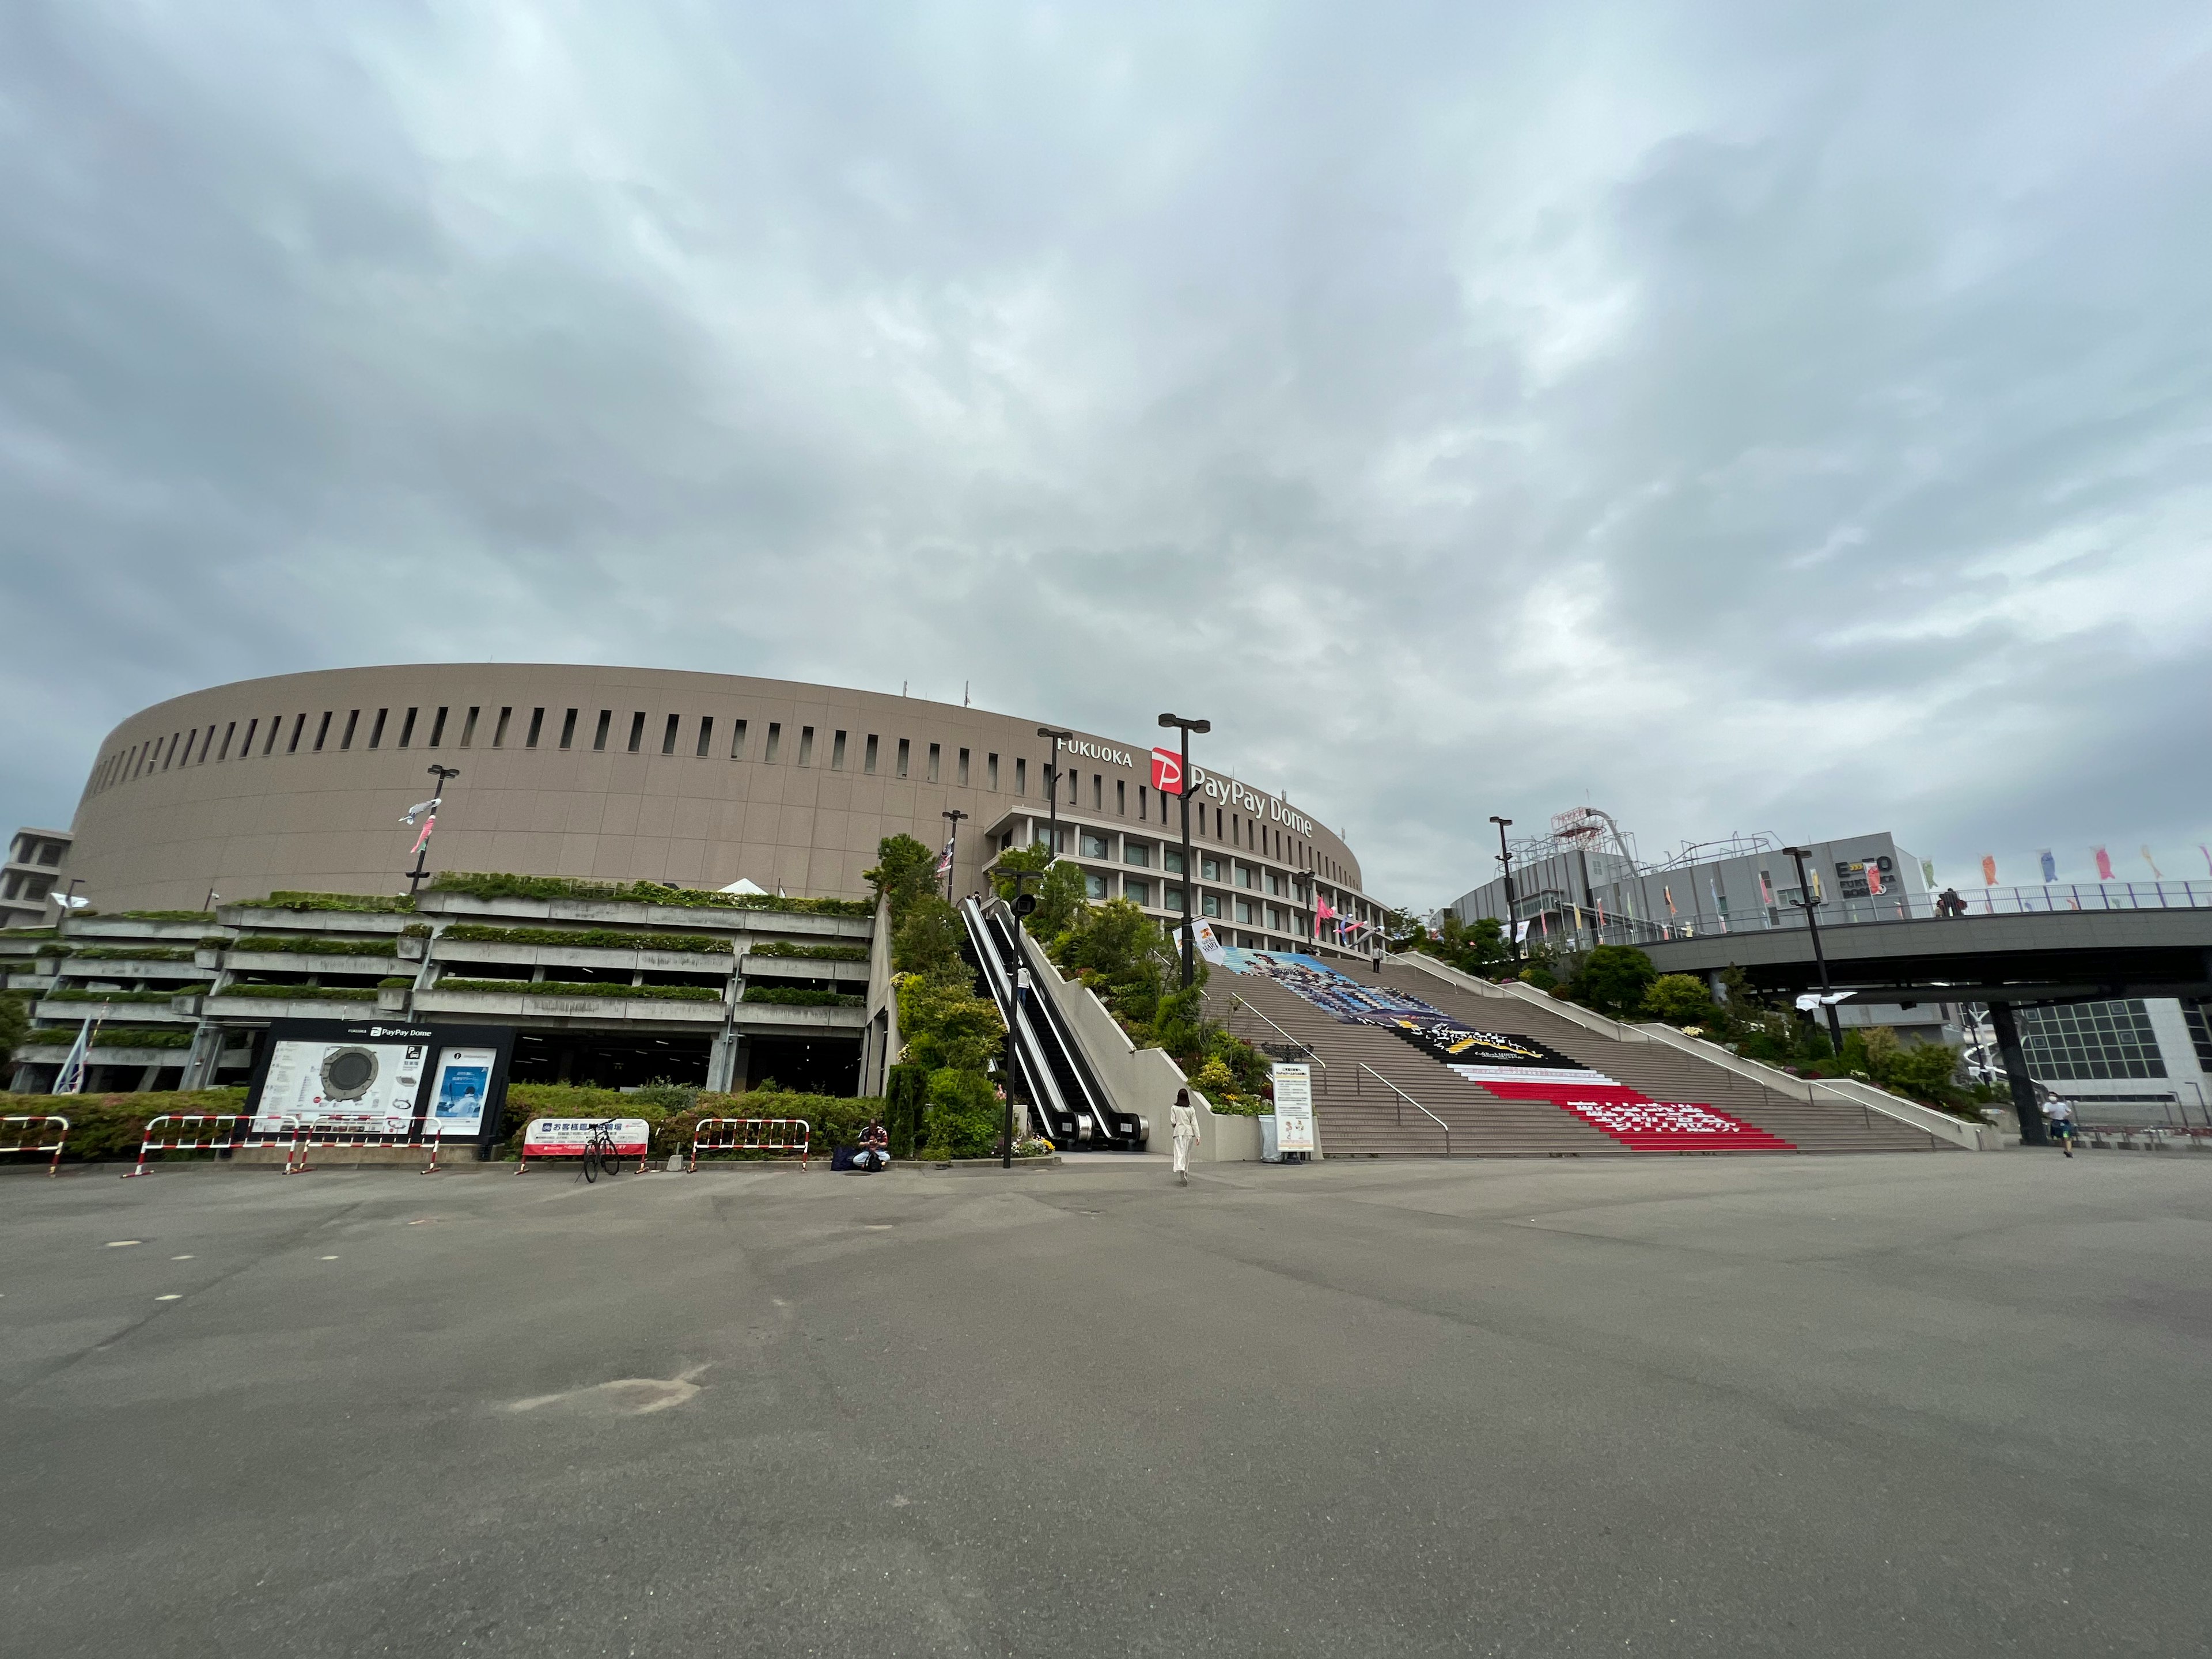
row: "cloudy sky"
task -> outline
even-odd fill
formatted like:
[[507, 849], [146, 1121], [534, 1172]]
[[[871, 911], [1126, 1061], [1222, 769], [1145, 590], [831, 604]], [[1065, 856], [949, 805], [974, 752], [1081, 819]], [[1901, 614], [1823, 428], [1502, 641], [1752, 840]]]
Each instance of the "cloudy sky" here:
[[1485, 820], [1596, 803], [1657, 850], [1740, 829], [1815, 837], [1888, 827], [1954, 880], [1984, 851], [2025, 880], [2040, 847], [2085, 877], [2094, 843], [2203, 878], [2212, 586], [2212, 11], [2197, 3], [1705, 4], [790, 5], [21, 0], [0, 10], [0, 589], [8, 617], [0, 817], [66, 823], [101, 733], [134, 708], [209, 683], [301, 668], [458, 657], [647, 663], [896, 688], [1145, 738], [1162, 706], [1212, 716], [1211, 758], [1346, 829], [1378, 892], [1425, 907], [1487, 876]]

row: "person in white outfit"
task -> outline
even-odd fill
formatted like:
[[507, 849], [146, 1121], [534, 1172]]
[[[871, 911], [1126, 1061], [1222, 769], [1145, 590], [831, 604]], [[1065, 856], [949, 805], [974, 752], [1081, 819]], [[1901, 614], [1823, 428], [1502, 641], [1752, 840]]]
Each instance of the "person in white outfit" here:
[[1187, 1088], [1179, 1090], [1170, 1110], [1170, 1124], [1174, 1172], [1180, 1184], [1188, 1186], [1188, 1159], [1190, 1148], [1200, 1138], [1199, 1118]]

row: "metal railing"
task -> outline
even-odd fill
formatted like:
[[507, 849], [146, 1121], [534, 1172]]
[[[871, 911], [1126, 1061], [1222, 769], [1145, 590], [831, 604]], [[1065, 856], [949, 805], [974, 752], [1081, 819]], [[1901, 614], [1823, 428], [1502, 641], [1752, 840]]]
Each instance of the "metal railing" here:
[[1327, 1093], [1328, 1066], [1311, 1043], [1297, 1039], [1262, 1012], [1241, 998], [1231, 994], [1229, 1013], [1224, 1023], [1224, 1028], [1231, 1028], [1236, 1013], [1241, 1011], [1250, 1013], [1278, 1034], [1285, 1042], [1303, 1056], [1303, 1062], [1310, 1064], [1320, 1069], [1321, 1092]]
[[[1401, 1103], [1411, 1104], [1443, 1131], [1445, 1138], [1445, 1157], [1451, 1157], [1451, 1129], [1447, 1122], [1364, 1062], [1354, 1062], [1358, 1071], [1373, 1077], [1393, 1092]], [[1402, 1103], [1396, 1109], [1395, 1122], [1402, 1127]], [[1358, 1079], [1355, 1073], [1355, 1087], [1357, 1091]]]
[[[13, 1131], [14, 1141], [0, 1146], [0, 1155], [28, 1152], [37, 1155], [52, 1154], [48, 1172], [50, 1177], [58, 1175], [58, 1167], [70, 1125], [68, 1118], [52, 1115], [11, 1115], [0, 1118], [0, 1134]], [[44, 1141], [43, 1137], [50, 1133], [55, 1137], [50, 1144]]]

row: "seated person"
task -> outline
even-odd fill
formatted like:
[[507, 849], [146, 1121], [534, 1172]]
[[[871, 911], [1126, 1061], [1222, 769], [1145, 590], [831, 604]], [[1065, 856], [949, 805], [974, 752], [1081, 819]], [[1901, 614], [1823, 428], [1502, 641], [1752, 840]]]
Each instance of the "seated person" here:
[[872, 1120], [861, 1135], [860, 1146], [854, 1158], [854, 1167], [862, 1172], [872, 1172], [887, 1168], [890, 1161], [888, 1152], [888, 1133], [878, 1120]]

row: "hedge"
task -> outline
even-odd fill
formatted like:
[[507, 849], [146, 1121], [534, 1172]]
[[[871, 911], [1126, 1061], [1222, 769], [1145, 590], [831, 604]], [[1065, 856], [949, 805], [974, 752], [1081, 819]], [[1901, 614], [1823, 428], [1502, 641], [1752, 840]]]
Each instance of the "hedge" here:
[[258, 901], [247, 901], [247, 908], [288, 909], [296, 911], [325, 911], [386, 914], [412, 912], [416, 907], [412, 896], [376, 896], [304, 891], [278, 890]]
[[[93, 1048], [190, 1048], [193, 1034], [190, 1030], [178, 1027], [137, 1028], [124, 1026], [102, 1026], [92, 1035]], [[28, 1031], [17, 1048], [68, 1048], [75, 1042], [78, 1031], [67, 1027], [50, 1027]]]
[[283, 936], [249, 936], [230, 943], [229, 949], [238, 951], [370, 957], [389, 958], [396, 956], [396, 942], [390, 940], [356, 940], [325, 937], [287, 935]]
[[338, 988], [286, 984], [234, 984], [214, 994], [214, 1000], [234, 998], [270, 998], [289, 1000], [365, 1001], [375, 1000], [379, 993], [373, 988]]
[[194, 910], [131, 910], [108, 914], [118, 918], [162, 922], [190, 922], [216, 923], [219, 919], [215, 912]]
[[746, 947], [748, 954], [772, 957], [857, 962], [865, 962], [870, 959], [870, 951], [866, 946], [838, 945], [803, 945], [785, 941], [772, 941]]
[[832, 991], [793, 988], [755, 986], [747, 987], [740, 1000], [745, 1003], [854, 1007], [865, 1006], [866, 997], [860, 995], [842, 994]]
[[0, 943], [13, 940], [40, 940], [52, 939], [58, 937], [58, 931], [55, 927], [34, 928], [10, 929], [0, 930]]
[[0, 1093], [0, 1115], [28, 1114], [60, 1115], [70, 1120], [63, 1156], [65, 1162], [121, 1159], [136, 1160], [148, 1119], [164, 1113], [234, 1113], [242, 1109], [246, 1090], [234, 1086], [198, 1091], [38, 1096]]
[[49, 954], [58, 956], [68, 955], [79, 961], [131, 960], [189, 962], [193, 960], [196, 953], [195, 947], [88, 946], [71, 950], [67, 946]]
[[679, 934], [663, 935], [607, 929], [567, 931], [543, 928], [507, 928], [474, 924], [458, 924], [447, 927], [440, 938], [453, 941], [593, 948], [654, 950], [702, 954], [732, 954], [732, 941], [710, 936]]
[[532, 995], [614, 998], [717, 1002], [722, 1000], [722, 991], [708, 987], [572, 982], [545, 981], [445, 978], [438, 981], [433, 989]]
[[[677, 1107], [613, 1090], [566, 1085], [514, 1084], [508, 1087], [504, 1152], [519, 1158], [526, 1123], [539, 1117], [622, 1117], [642, 1119], [652, 1127], [652, 1153], [689, 1152], [698, 1121], [708, 1117], [804, 1118], [811, 1127], [810, 1155], [827, 1158], [835, 1146], [854, 1145], [869, 1120], [884, 1115], [881, 1098], [831, 1097], [788, 1092], [769, 1086], [739, 1094], [674, 1091], [691, 1096], [691, 1105]], [[723, 1158], [769, 1158], [775, 1154], [708, 1154]]]
[[444, 872], [433, 878], [432, 890], [463, 894], [480, 898], [575, 899], [632, 902], [678, 907], [772, 911], [865, 917], [873, 916], [875, 906], [872, 901], [821, 898], [792, 898], [766, 895], [729, 894], [715, 890], [669, 886], [649, 881], [609, 883], [565, 878], [487, 872]]
[[173, 991], [101, 991], [81, 989], [53, 990], [44, 994], [45, 1000], [110, 1003], [167, 1004], [173, 997], [205, 994], [210, 983], [203, 981], [179, 987]]

